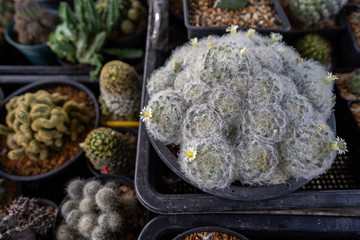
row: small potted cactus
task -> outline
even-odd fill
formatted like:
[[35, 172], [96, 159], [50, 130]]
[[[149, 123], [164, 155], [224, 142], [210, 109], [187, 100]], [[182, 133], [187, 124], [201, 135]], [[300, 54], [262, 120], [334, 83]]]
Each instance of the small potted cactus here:
[[[305, 183], [325, 172], [331, 165], [337, 153], [343, 153], [347, 150], [345, 141], [337, 137], [328, 120], [334, 117], [332, 111], [334, 105], [333, 82], [336, 78], [315, 61], [302, 59], [296, 51], [282, 42], [280, 34], [273, 33], [268, 37], [262, 36], [252, 29], [246, 32], [236, 31], [236, 27], [232, 27], [228, 36], [205, 38], [200, 40], [196, 38], [174, 51], [164, 65], [153, 72], [147, 83], [148, 102], [141, 112], [141, 116], [154, 147], [164, 162], [181, 177], [201, 190], [223, 197], [248, 200], [254, 197], [253, 192], [259, 193], [254, 186], [267, 191], [273, 187], [271, 193], [283, 194], [287, 182], [292, 181], [294, 186], [299, 182]], [[175, 145], [181, 149], [176, 157], [165, 145]], [[261, 198], [267, 198], [266, 193]]]
[[137, 137], [133, 133], [128, 131], [123, 133], [106, 127], [101, 127], [91, 131], [86, 137], [84, 142], [79, 145], [84, 149], [84, 151], [92, 166], [90, 170], [94, 167], [96, 175], [100, 174], [122, 175], [133, 176], [135, 165]]
[[[110, 124], [115, 121], [119, 121], [127, 126], [137, 126], [139, 114], [141, 93], [141, 81], [139, 75], [131, 65], [121, 61], [116, 60], [106, 63], [102, 68], [99, 80], [100, 94], [99, 101], [101, 105], [102, 113], [101, 121], [105, 125]], [[116, 126], [113, 123], [112, 126]]]
[[50, 176], [64, 169], [78, 159], [81, 154], [81, 149], [78, 145], [92, 128], [97, 126], [99, 119], [99, 111], [95, 96], [84, 86], [80, 84], [65, 80], [59, 82], [50, 81], [41, 81], [29, 85], [22, 88], [12, 94], [5, 100], [1, 110], [1, 118], [2, 124], [0, 125], [1, 141], [3, 152], [0, 157], [2, 167], [0, 174], [8, 178], [20, 181], [28, 181]]
[[98, 179], [91, 179], [85, 180], [77, 179], [70, 181], [66, 189], [68, 195], [61, 204], [61, 215], [63, 219], [57, 228], [56, 233], [56, 240], [73, 239], [89, 239], [93, 240], [108, 239], [106, 240], [117, 239], [121, 235], [123, 239], [131, 240], [135, 240], [141, 229], [145, 224], [146, 212], [139, 202], [133, 188], [132, 190], [130, 179], [122, 178], [100, 178]]
[[49, 239], [52, 232], [50, 230], [54, 225], [58, 210], [56, 204], [46, 199], [37, 199], [20, 196], [11, 203], [6, 209], [6, 211], [0, 214], [0, 239], [15, 239], [13, 240], [22, 239], [34, 240], [45, 239]]
[[14, 6], [15, 10], [14, 21], [11, 21], [8, 26], [5, 33], [5, 37], [7, 41], [25, 55], [33, 64], [42, 65], [57, 64], [55, 55], [46, 44], [50, 33], [53, 31], [60, 20], [55, 10], [44, 10], [40, 8], [39, 3], [35, 0], [16, 0]]
[[331, 43], [325, 38], [318, 34], [307, 34], [300, 39], [299, 39], [296, 45], [296, 48], [302, 57], [306, 59], [311, 59], [317, 61], [321, 63], [329, 70], [331, 69], [333, 64]]

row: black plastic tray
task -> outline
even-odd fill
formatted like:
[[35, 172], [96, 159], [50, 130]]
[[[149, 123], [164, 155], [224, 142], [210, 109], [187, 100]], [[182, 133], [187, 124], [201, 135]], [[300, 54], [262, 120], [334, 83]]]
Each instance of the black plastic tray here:
[[181, 233], [192, 228], [204, 226], [213, 226], [226, 227], [243, 235], [250, 240], [271, 239], [286, 240], [329, 239], [360, 239], [360, 217], [355, 217], [315, 216], [274, 215], [260, 215], [230, 214], [203, 214], [201, 215], [186, 215], [158, 216], [151, 220], [143, 229], [139, 237], [142, 240], [169, 240]]
[[[162, 161], [152, 146], [143, 123], [140, 123], [138, 141], [137, 162], [135, 172], [135, 185], [140, 201], [149, 209], [157, 213], [171, 214], [209, 212], [222, 212], [252, 210], [287, 209], [346, 207], [360, 207], [360, 183], [357, 171], [360, 166], [356, 163], [360, 156], [360, 132], [346, 104], [338, 97], [335, 112], [337, 134], [348, 143], [349, 152], [345, 155], [338, 155], [331, 169], [325, 174], [311, 181], [299, 190], [281, 197], [268, 200], [256, 201], [239, 201], [226, 199], [205, 193], [189, 185], [174, 174]], [[150, 35], [155, 27], [154, 21], [149, 21], [147, 44], [147, 49], [145, 59], [146, 63], [144, 73], [143, 89], [146, 89], [146, 82], [153, 70], [163, 64], [168, 54], [166, 40], [162, 37], [167, 35], [167, 22], [160, 19], [166, 28], [156, 28], [158, 32], [155, 37]], [[143, 90], [142, 107], [147, 101], [147, 95]], [[156, 13], [151, 5], [149, 11], [149, 19]], [[161, 37], [162, 43], [161, 45], [156, 37]]]
[[[189, 7], [188, 0], [183, 0], [184, 14], [184, 22], [187, 29], [188, 40], [195, 37], [202, 37], [210, 35], [222, 35], [226, 33], [226, 28], [228, 27], [222, 26], [218, 27], [208, 26], [194, 26], [190, 24], [189, 17]], [[277, 29], [275, 28], [256, 28], [257, 32], [265, 33], [276, 32], [284, 32], [289, 31], [291, 27], [288, 19], [279, 0], [272, 0], [274, 8], [280, 20], [282, 28]], [[250, 28], [248, 27], [239, 27], [239, 29], [245, 30]]]

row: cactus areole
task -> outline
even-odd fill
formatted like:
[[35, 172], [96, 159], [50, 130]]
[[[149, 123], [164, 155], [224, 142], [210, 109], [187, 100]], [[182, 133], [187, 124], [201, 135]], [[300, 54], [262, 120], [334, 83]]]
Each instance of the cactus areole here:
[[296, 51], [282, 42], [280, 34], [272, 33], [269, 37], [261, 36], [251, 29], [247, 32], [236, 32], [236, 25], [227, 29], [230, 33], [221, 37], [211, 36], [198, 40], [193, 38], [189, 43], [177, 48], [164, 65], [153, 72], [147, 84], [148, 102], [141, 112], [141, 117], [151, 138], [164, 144], [175, 144], [180, 146], [177, 163], [183, 178], [204, 191], [215, 189], [219, 190], [228, 189], [233, 182], [239, 181], [246, 186], [272, 186], [285, 183], [291, 180], [309, 180], [325, 172], [331, 165], [337, 153], [343, 153], [347, 151], [345, 142], [337, 137], [327, 122], [332, 113], [336, 97], [332, 93], [334, 76], [326, 71], [318, 62], [302, 59]]

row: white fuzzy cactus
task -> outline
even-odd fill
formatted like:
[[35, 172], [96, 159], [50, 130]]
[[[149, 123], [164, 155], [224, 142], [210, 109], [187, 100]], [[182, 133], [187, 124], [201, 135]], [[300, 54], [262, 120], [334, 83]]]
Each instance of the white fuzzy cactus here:
[[179, 161], [181, 169], [192, 182], [202, 189], [227, 188], [234, 180], [239, 180], [244, 184], [259, 186], [283, 183], [292, 178], [300, 178], [311, 179], [326, 171], [331, 165], [337, 152], [346, 151], [346, 144], [341, 140], [336, 138], [327, 123], [334, 105], [333, 83], [334, 77], [319, 64], [310, 60], [303, 60], [295, 50], [281, 42], [280, 34], [272, 34], [268, 37], [262, 36], [251, 30], [247, 32], [236, 32], [236, 28], [232, 28], [227, 35], [220, 37], [211, 37], [193, 40], [175, 50], [163, 67], [155, 71], [150, 78], [147, 86], [150, 99], [141, 116], [150, 135], [165, 144], [175, 144], [180, 145]]

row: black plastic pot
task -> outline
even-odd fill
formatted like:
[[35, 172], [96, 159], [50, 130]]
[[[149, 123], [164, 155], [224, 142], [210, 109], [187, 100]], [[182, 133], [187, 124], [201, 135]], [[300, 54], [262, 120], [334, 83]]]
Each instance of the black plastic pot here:
[[47, 8], [58, 9], [59, 6], [61, 1], [59, 0], [37, 0], [37, 1], [40, 5], [43, 8]]
[[[100, 173], [97, 169], [96, 170], [88, 158], [86, 158], [86, 164], [90, 172], [95, 176], [112, 176], [108, 174], [104, 174]], [[115, 130], [122, 133], [130, 132], [132, 135], [137, 136], [138, 134], [138, 129], [134, 128], [116, 127], [113, 129]], [[128, 173], [120, 174], [118, 175], [117, 173], [115, 176], [123, 175], [128, 176], [133, 176], [134, 174], [134, 170]]]
[[1, 104], [4, 99], [4, 93], [1, 87], [0, 88], [0, 106]]
[[[211, 232], [217, 232], [224, 233], [228, 234], [229, 237], [236, 237], [237, 239], [244, 240], [248, 240], [247, 238], [240, 234], [227, 228], [222, 227], [210, 226], [206, 226], [202, 227], [199, 227], [188, 230], [176, 236], [173, 240], [183, 240], [189, 235], [195, 233], [206, 232], [208, 233], [204, 236], [211, 236]], [[211, 237], [208, 238], [211, 239]]]
[[[184, 23], [187, 29], [188, 40], [195, 37], [202, 37], [210, 35], [222, 35], [226, 33], [226, 27], [222, 26], [218, 27], [208, 26], [194, 26], [190, 24], [189, 17], [189, 5], [188, 0], [183, 0], [184, 12]], [[256, 31], [261, 33], [280, 32], [285, 32], [289, 31], [291, 27], [288, 19], [281, 4], [280, 4], [279, 0], [272, 0], [274, 8], [280, 20], [282, 28], [278, 29], [272, 28], [256, 28]], [[239, 29], [244, 30], [249, 29], [248, 27], [239, 27]]]
[[[82, 84], [72, 81], [64, 79], [60, 81], [56, 81], [51, 79], [52, 80], [40, 80], [36, 82], [31, 83], [17, 90], [9, 95], [4, 101], [0, 108], [0, 118], [3, 123], [6, 116], [6, 112], [5, 105], [12, 97], [17, 96], [23, 94], [27, 92], [35, 92], [41, 89], [49, 89], [54, 88], [60, 86], [69, 86], [75, 89], [79, 90], [84, 91], [87, 95], [92, 101], [94, 105], [95, 116], [94, 123], [94, 129], [99, 125], [99, 120], [100, 112], [96, 97], [89, 89]], [[76, 161], [78, 161], [83, 154], [82, 150], [77, 154], [70, 160], [58, 168], [43, 174], [32, 176], [22, 176], [18, 175], [10, 174], [5, 171], [3, 166], [0, 163], [0, 176], [13, 180], [18, 181], [34, 181], [53, 176], [58, 174], [67, 168], [71, 167]]]
[[330, 216], [307, 216], [283, 214], [284, 215], [254, 214], [245, 214], [233, 213], [231, 214], [203, 214], [181, 215], [168, 215], [158, 216], [152, 219], [143, 229], [139, 237], [142, 240], [167, 240], [172, 239], [183, 232], [197, 227], [212, 226], [225, 227], [242, 234], [249, 239], [264, 240], [270, 239], [285, 240], [302, 240], [325, 239], [329, 240], [346, 239], [359, 239], [358, 231], [360, 228], [360, 218], [356, 217]]

